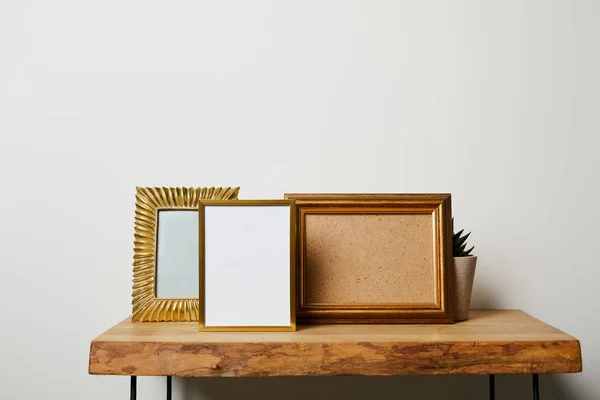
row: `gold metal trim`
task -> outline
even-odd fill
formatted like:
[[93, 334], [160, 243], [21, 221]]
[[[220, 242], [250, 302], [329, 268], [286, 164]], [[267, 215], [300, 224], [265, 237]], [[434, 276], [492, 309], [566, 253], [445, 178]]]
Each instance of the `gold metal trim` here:
[[158, 212], [162, 210], [197, 210], [200, 199], [225, 199], [232, 200], [237, 199], [240, 188], [236, 187], [184, 188], [146, 187], [136, 187], [136, 206], [134, 228], [133, 292], [132, 293], [132, 321], [147, 322], [178, 321], [198, 321], [199, 302], [198, 298], [156, 298], [156, 260], [158, 217]]
[[296, 238], [297, 226], [297, 212], [294, 200], [238, 200], [234, 201], [212, 200], [201, 200], [198, 205], [199, 215], [199, 247], [200, 251], [199, 260], [199, 297], [203, 300], [205, 296], [205, 206], [289, 206], [290, 210], [290, 320], [291, 322], [289, 326], [206, 326], [205, 321], [205, 302], [201, 300], [199, 310], [199, 331], [206, 332], [290, 332], [296, 331], [296, 250], [297, 242]]

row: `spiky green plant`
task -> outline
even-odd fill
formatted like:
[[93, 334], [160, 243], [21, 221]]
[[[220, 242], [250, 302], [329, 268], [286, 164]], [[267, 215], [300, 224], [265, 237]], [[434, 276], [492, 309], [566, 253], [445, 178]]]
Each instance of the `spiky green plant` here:
[[[467, 245], [466, 241], [472, 232], [466, 233], [468, 234], [463, 235], [464, 229], [463, 229], [458, 232], [453, 234], [452, 238], [453, 248], [453, 257], [463, 257], [470, 256], [474, 248], [474, 246], [467, 250], [465, 250]], [[453, 230], [454, 233], [454, 227]]]

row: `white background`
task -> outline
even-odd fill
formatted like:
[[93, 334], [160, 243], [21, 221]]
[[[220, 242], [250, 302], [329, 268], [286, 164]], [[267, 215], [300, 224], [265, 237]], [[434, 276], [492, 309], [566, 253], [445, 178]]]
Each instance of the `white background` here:
[[[130, 313], [133, 245], [134, 186], [241, 185], [241, 198], [281, 198], [284, 192], [452, 192], [456, 226], [474, 231], [470, 241], [480, 259], [474, 289], [474, 307], [519, 308], [582, 339], [585, 372], [581, 375], [541, 377], [543, 399], [597, 400], [600, 389], [600, 335], [598, 319], [598, 256], [600, 141], [600, 3], [596, 0], [431, 0], [308, 0], [150, 1], [1, 0], [0, 5], [0, 313], [0, 378], [3, 399], [122, 399], [128, 396], [128, 378], [87, 376], [89, 341]], [[479, 399], [486, 395], [486, 377], [333, 378], [220, 380], [175, 380], [175, 398], [198, 399]], [[528, 377], [499, 376], [498, 399], [531, 399]], [[139, 381], [140, 399], [164, 399], [164, 378], [144, 378]]]
[[210, 327], [235, 327], [274, 326], [287, 327], [291, 326], [290, 271], [290, 206], [215, 206], [205, 205], [204, 212], [205, 312], [205, 326]]

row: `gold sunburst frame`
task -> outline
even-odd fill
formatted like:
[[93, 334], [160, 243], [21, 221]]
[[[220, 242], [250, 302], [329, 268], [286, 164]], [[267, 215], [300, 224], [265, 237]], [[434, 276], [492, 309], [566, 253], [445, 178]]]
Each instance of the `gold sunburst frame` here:
[[156, 298], [156, 261], [158, 212], [162, 210], [198, 210], [199, 201], [204, 199], [217, 200], [230, 200], [237, 199], [240, 187], [180, 188], [164, 188], [156, 187], [152, 188], [136, 187], [136, 205], [134, 231], [133, 291], [132, 296], [132, 321], [148, 322], [177, 321], [199, 321], [199, 300], [195, 298]]

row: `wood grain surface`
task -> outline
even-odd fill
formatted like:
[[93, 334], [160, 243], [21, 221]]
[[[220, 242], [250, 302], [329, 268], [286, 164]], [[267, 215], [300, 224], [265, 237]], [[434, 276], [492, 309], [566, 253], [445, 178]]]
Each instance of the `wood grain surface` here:
[[190, 377], [215, 376], [289, 376], [336, 375], [401, 375], [537, 373], [572, 373], [582, 371], [581, 346], [577, 339], [520, 311], [498, 310], [472, 311], [470, 320], [452, 325], [331, 325], [299, 326], [297, 332], [198, 332], [198, 324], [187, 322], [161, 323], [132, 323], [129, 317], [92, 341], [89, 362], [89, 374], [156, 376], [164, 375]]

